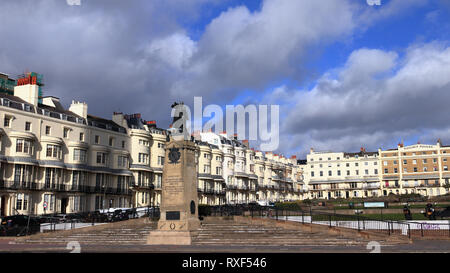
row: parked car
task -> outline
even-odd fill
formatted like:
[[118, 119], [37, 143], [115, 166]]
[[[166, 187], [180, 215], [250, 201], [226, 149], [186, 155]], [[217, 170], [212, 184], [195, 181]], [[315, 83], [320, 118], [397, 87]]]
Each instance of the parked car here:
[[118, 209], [114, 211], [111, 217], [111, 221], [115, 222], [118, 221], [128, 220], [131, 212], [130, 210], [126, 210]]
[[54, 217], [57, 222], [63, 223], [67, 222], [68, 218], [66, 214], [56, 214]]
[[12, 216], [3, 217], [1, 221], [0, 230], [0, 236], [20, 236], [32, 234], [40, 231], [40, 222], [38, 218], [27, 216], [29, 215], [16, 215]]

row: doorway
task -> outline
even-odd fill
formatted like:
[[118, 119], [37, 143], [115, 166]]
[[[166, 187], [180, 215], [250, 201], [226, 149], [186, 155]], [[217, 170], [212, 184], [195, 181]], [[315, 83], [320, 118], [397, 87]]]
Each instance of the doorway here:
[[66, 214], [68, 202], [68, 198], [62, 198], [61, 201], [61, 212], [62, 214]]
[[5, 195], [0, 197], [1, 201], [0, 202], [0, 217], [6, 216], [6, 212], [7, 196]]

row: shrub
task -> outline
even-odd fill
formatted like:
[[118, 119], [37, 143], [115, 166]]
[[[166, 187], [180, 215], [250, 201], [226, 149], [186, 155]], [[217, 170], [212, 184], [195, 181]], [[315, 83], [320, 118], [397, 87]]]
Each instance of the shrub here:
[[298, 202], [291, 202], [275, 203], [275, 207], [278, 209], [291, 210], [297, 210], [301, 209], [301, 201], [296, 201]]

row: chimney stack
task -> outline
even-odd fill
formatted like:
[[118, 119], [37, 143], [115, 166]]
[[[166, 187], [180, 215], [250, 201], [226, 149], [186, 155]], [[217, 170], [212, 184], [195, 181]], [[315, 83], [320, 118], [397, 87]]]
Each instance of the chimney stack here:
[[28, 72], [18, 77], [17, 82], [17, 86], [14, 87], [14, 95], [35, 106], [37, 106], [42, 96], [42, 92], [41, 88], [44, 84], [42, 82], [42, 75], [38, 74], [34, 72]]
[[86, 119], [88, 114], [88, 106], [85, 102], [81, 102], [72, 100], [72, 102], [68, 110]]

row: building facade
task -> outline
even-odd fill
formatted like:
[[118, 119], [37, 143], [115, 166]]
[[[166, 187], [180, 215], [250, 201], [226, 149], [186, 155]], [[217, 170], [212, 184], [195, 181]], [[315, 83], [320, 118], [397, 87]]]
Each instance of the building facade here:
[[381, 189], [384, 196], [390, 193], [399, 194], [408, 194], [413, 193], [420, 194], [424, 196], [436, 196], [449, 193], [449, 183], [450, 173], [449, 169], [450, 151], [450, 146], [442, 146], [441, 142], [439, 139], [436, 145], [417, 144], [408, 146], [399, 144], [397, 148], [385, 151], [379, 150], [380, 156], [382, 175], [380, 179], [381, 183]]
[[[162, 178], [168, 131], [157, 127], [155, 121], [146, 121], [138, 114], [113, 113], [111, 120], [89, 115], [87, 103], [73, 101], [68, 109], [64, 108], [57, 97], [42, 97], [42, 84], [33, 78], [35, 74], [30, 74], [18, 85], [14, 85], [11, 96], [11, 79], [7, 78], [9, 91], [0, 91], [0, 215], [32, 214], [75, 213], [114, 207], [131, 207], [160, 206], [161, 200]], [[443, 195], [449, 193], [449, 172], [450, 146], [443, 146], [440, 141], [435, 145], [418, 144], [407, 146], [400, 145], [395, 149], [367, 152], [362, 148], [358, 153], [310, 151], [305, 160], [299, 160], [294, 156], [289, 158], [269, 152], [261, 152], [250, 147], [248, 141], [239, 141], [236, 135], [231, 136], [226, 133], [199, 132], [192, 134], [198, 149], [196, 166], [198, 175], [198, 195], [200, 204], [214, 205], [281, 202], [317, 198], [325, 199], [371, 197], [415, 193], [427, 196]]]
[[450, 146], [443, 146], [439, 140], [436, 145], [417, 144], [408, 146], [401, 144], [395, 149], [384, 150], [380, 149], [376, 152], [366, 152], [363, 147], [359, 153], [329, 152], [317, 152], [312, 149], [307, 156], [306, 169], [304, 173], [304, 181], [308, 188], [307, 198], [331, 199], [340, 198], [358, 198], [406, 194], [419, 194], [423, 196], [437, 196], [449, 193], [449, 184], [450, 172], [448, 171]]
[[129, 206], [131, 198], [130, 182], [133, 174], [128, 168], [129, 160], [129, 138], [126, 129], [110, 121], [87, 115], [87, 104], [73, 101], [68, 111], [64, 109], [57, 98], [51, 97], [42, 98], [43, 103], [38, 103], [38, 87], [31, 85], [14, 87], [15, 96], [0, 93], [1, 142], [0, 159], [0, 177], [1, 215], [7, 215], [24, 213], [39, 214], [80, 212], [98, 209], [108, 206], [114, 207]]
[[379, 179], [380, 175], [379, 166], [378, 152], [367, 152], [362, 147], [360, 153], [328, 152], [317, 152], [312, 149], [307, 156], [307, 171], [305, 175], [309, 190], [309, 198], [318, 198], [331, 199], [335, 198], [374, 197], [380, 195], [380, 184]]
[[[221, 162], [216, 160], [217, 162], [215, 175], [222, 176], [222, 182], [226, 197], [225, 199], [227, 204], [242, 204], [254, 202], [266, 203], [301, 200], [305, 191], [302, 172], [295, 156], [288, 159], [281, 155], [270, 153], [272, 152], [264, 153], [249, 147], [248, 141], [238, 141], [236, 135], [230, 136], [225, 133], [217, 134], [211, 132], [194, 133], [195, 139], [200, 139], [202, 143], [206, 143], [218, 148], [220, 156], [216, 155], [216, 159], [221, 158]], [[201, 155], [200, 164], [201, 169], [203, 160]]]

